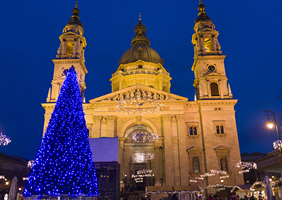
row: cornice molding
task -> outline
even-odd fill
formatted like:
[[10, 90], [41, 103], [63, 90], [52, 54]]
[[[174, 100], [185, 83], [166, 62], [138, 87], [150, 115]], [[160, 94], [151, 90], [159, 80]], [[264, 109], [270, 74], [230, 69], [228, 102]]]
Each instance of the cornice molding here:
[[84, 70], [85, 74], [89, 72], [87, 70], [84, 62], [82, 62], [82, 59], [63, 59], [57, 58], [59, 59], [54, 59], [52, 60], [54, 64], [73, 64], [77, 63], [81, 65], [83, 70]]
[[200, 55], [198, 56], [194, 59], [203, 60], [220, 60], [225, 59], [226, 55], [204, 55], [202, 56]]

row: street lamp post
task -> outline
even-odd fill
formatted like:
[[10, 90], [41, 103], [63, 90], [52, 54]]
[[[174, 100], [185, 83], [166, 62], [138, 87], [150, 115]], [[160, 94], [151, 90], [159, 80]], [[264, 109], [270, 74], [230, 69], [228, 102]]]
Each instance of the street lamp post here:
[[275, 149], [279, 149], [281, 153], [282, 151], [282, 141], [280, 140], [280, 136], [278, 127], [276, 118], [275, 113], [275, 112], [267, 110], [264, 111], [267, 113], [268, 120], [269, 122], [267, 126], [268, 126], [268, 128], [272, 129], [274, 125], [270, 122], [270, 118], [269, 115], [272, 115], [274, 120], [275, 125], [278, 137], [278, 140], [274, 142], [273, 143], [273, 148]]
[[276, 118], [275, 113], [275, 112], [267, 110], [264, 111], [267, 113], [268, 120], [269, 122], [267, 126], [270, 128], [273, 128], [274, 125], [270, 122], [270, 118], [269, 115], [272, 115], [273, 117], [276, 128], [277, 133], [278, 137], [278, 140], [280, 140], [280, 136], [278, 127]]

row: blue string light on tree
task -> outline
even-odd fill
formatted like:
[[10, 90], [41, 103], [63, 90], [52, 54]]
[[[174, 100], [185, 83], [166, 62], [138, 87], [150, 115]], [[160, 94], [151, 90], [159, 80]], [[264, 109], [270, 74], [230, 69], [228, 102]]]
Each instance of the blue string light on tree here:
[[92, 155], [89, 143], [88, 135], [84, 113], [83, 114], [82, 100], [76, 73], [73, 65], [68, 71], [60, 92], [59, 96], [47, 128], [30, 174], [27, 181], [24, 192], [25, 197], [36, 195], [40, 197], [44, 195], [55, 196], [67, 195], [70, 196], [97, 196], [98, 194], [96, 173], [93, 161], [92, 160]]

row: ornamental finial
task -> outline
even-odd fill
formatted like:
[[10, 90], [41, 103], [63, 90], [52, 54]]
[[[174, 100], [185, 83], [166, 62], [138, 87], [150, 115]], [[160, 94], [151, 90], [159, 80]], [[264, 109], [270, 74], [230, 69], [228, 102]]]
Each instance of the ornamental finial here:
[[78, 8], [78, 0], [76, 0], [76, 6], [74, 7]]
[[197, 15], [206, 14], [205, 9], [205, 7], [203, 3], [202, 4], [202, 0], [200, 0], [200, 3], [198, 7], [199, 13], [199, 14]]
[[141, 21], [141, 13], [139, 13], [139, 21]]

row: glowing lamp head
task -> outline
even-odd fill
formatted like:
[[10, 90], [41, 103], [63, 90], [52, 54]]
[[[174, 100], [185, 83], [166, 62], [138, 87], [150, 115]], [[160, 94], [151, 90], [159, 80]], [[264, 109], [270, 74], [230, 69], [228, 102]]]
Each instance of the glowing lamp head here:
[[224, 181], [225, 180], [221, 180], [222, 184]]
[[267, 125], [268, 128], [272, 129], [274, 126], [270, 121]]

